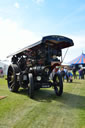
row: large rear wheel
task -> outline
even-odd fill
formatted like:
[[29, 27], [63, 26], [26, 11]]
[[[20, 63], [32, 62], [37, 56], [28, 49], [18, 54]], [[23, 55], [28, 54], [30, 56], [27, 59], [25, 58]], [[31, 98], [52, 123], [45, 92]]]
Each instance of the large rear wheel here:
[[8, 68], [7, 77], [8, 86], [9, 90], [13, 92], [17, 92], [20, 86], [18, 81], [17, 80], [17, 75], [15, 74], [19, 73], [19, 70], [17, 65], [16, 64], [12, 64], [14, 65], [10, 65]]
[[29, 78], [29, 83], [28, 87], [29, 95], [30, 98], [33, 98], [34, 94], [34, 82], [32, 73], [30, 73], [28, 74]]
[[63, 92], [63, 83], [61, 74], [57, 73], [57, 75], [56, 73], [53, 79], [54, 81], [54, 89], [57, 96], [61, 96]]

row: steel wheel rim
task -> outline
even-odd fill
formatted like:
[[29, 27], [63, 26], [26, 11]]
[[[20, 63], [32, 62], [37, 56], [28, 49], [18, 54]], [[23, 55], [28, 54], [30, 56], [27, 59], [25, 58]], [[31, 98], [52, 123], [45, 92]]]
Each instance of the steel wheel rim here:
[[8, 71], [8, 85], [9, 89], [12, 89], [14, 85], [14, 72], [11, 66]]

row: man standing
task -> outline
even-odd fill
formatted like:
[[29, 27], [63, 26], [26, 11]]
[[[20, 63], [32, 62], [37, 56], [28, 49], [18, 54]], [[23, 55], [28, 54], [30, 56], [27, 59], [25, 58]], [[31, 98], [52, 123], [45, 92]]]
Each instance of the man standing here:
[[77, 78], [76, 73], [76, 69], [77, 68], [73, 67], [73, 70], [72, 70], [74, 78], [75, 80]]

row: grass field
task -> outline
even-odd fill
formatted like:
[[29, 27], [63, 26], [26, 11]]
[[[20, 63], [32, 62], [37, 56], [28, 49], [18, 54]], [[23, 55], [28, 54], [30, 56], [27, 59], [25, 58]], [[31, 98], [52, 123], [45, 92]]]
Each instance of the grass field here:
[[27, 90], [21, 89], [20, 88], [19, 93], [13, 93], [9, 91], [5, 80], [0, 78], [0, 96], [8, 96], [0, 101], [0, 128], [85, 128], [85, 80], [74, 80], [73, 83], [70, 83], [64, 82], [64, 92], [62, 96], [61, 97], [57, 97], [55, 94], [53, 89], [52, 88], [48, 89], [42, 89], [36, 92], [35, 95], [35, 99], [30, 99], [27, 94]]

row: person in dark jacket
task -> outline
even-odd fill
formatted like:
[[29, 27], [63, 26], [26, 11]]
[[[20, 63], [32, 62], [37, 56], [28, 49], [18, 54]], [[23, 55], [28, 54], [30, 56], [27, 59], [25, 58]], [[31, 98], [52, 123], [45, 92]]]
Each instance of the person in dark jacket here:
[[64, 82], [65, 73], [64, 68], [61, 68], [61, 73], [62, 79]]
[[74, 66], [72, 70], [73, 74], [75, 80], [77, 78], [76, 73], [76, 68]]

